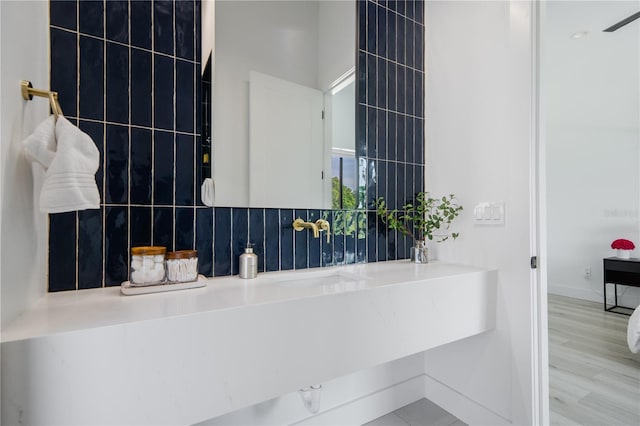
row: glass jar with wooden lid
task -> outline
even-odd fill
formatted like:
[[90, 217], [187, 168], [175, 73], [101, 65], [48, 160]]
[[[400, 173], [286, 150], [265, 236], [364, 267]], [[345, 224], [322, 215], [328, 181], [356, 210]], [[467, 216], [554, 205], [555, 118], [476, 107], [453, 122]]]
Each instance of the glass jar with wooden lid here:
[[170, 252], [166, 254], [166, 272], [168, 281], [174, 283], [189, 282], [196, 281], [198, 277], [198, 259], [196, 250], [181, 250], [179, 251]]
[[159, 284], [165, 281], [165, 261], [166, 247], [160, 246], [140, 246], [131, 248], [131, 265], [130, 284], [139, 286]]

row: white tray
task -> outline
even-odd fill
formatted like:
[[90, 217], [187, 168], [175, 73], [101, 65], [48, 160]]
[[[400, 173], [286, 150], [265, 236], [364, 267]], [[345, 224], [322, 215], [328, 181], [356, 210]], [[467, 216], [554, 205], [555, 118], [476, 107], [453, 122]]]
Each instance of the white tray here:
[[208, 280], [204, 275], [199, 275], [197, 280], [195, 281], [183, 283], [171, 283], [143, 286], [132, 286], [130, 282], [126, 281], [121, 284], [121, 293], [128, 296], [133, 295], [156, 293], [188, 289], [197, 288], [206, 286]]

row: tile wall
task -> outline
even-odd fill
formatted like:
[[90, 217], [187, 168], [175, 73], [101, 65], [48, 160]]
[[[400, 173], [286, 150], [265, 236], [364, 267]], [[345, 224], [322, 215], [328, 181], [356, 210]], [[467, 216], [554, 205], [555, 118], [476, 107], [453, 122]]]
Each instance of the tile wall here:
[[[169, 250], [195, 248], [199, 251], [200, 272], [208, 276], [238, 274], [238, 258], [248, 241], [252, 243], [259, 259], [259, 271], [287, 270], [408, 257], [409, 241], [387, 230], [375, 217], [374, 199], [381, 195], [398, 207], [423, 188], [424, 71], [423, 67], [424, 33], [422, 1], [356, 1], [358, 21], [357, 145], [363, 183], [367, 188], [366, 210], [348, 211], [205, 207], [197, 200], [201, 177], [200, 50], [200, 0], [132, 1], [51, 1], [51, 87], [59, 92], [64, 115], [92, 137], [102, 154], [102, 164], [96, 176], [103, 203], [101, 209], [50, 215], [49, 292], [117, 285], [128, 278], [128, 253], [131, 246], [154, 244], [167, 246]], [[314, 221], [322, 217], [332, 222], [332, 240], [310, 238], [306, 232], [294, 232], [290, 225], [296, 217]]]
[[199, 43], [200, 1], [126, 1], [50, 1], [51, 87], [58, 91], [64, 115], [91, 136], [101, 152], [101, 165], [96, 176], [102, 202], [101, 209], [50, 215], [49, 291], [58, 291], [116, 285], [128, 278], [128, 255], [130, 246], [155, 244], [178, 250], [196, 247], [197, 189], [199, 185], [195, 166], [199, 143], [200, 49]]
[[424, 190], [424, 22], [424, 1], [370, 1], [358, 2], [357, 111], [356, 151], [360, 159], [360, 180], [366, 180], [367, 195], [366, 206], [368, 212], [367, 261], [380, 261], [408, 258], [412, 241], [397, 232], [388, 230], [375, 216], [375, 203], [377, 198], [384, 197], [388, 206], [399, 209], [413, 198], [415, 193]]

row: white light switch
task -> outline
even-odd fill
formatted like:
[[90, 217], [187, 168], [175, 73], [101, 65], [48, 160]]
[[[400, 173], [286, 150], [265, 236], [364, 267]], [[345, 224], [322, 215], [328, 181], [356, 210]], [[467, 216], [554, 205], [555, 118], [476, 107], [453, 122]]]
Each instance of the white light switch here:
[[500, 220], [502, 215], [500, 205], [494, 204], [493, 203], [491, 210], [491, 219], [494, 220]]
[[483, 207], [480, 205], [479, 205], [474, 208], [474, 216], [475, 220], [481, 220], [482, 218], [483, 211]]
[[482, 202], [475, 206], [474, 211], [474, 223], [478, 225], [503, 225], [505, 221], [505, 202]]
[[482, 218], [483, 220], [487, 220], [491, 219], [491, 216], [492, 208], [491, 204], [486, 203], [483, 207], [483, 213]]

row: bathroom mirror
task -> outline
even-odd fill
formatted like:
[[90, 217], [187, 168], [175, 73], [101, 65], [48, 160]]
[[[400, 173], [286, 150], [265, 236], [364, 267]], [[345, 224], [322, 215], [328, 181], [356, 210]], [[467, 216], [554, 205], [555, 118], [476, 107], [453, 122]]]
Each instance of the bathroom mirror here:
[[357, 188], [355, 145], [355, 3], [350, 1], [301, 0], [297, 1], [241, 1], [219, 0], [214, 3], [215, 15], [212, 78], [213, 134], [211, 148], [212, 169], [211, 174], [215, 184], [214, 206], [298, 208], [355, 208]]

